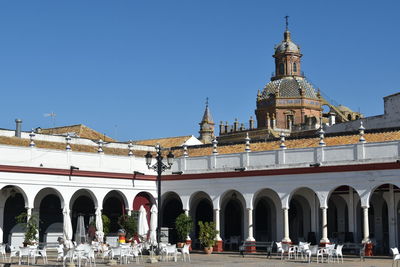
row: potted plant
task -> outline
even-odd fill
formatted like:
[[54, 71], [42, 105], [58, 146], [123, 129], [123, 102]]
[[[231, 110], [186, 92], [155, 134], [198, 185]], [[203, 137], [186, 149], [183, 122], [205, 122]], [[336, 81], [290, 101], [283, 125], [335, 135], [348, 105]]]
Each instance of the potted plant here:
[[206, 254], [211, 254], [213, 250], [213, 246], [215, 245], [215, 239], [219, 231], [216, 230], [215, 223], [213, 222], [204, 222], [200, 221], [198, 222], [199, 228], [199, 238], [200, 242], [203, 246]]
[[190, 232], [192, 231], [193, 227], [193, 222], [192, 218], [184, 213], [182, 213], [176, 218], [175, 223], [175, 228], [177, 232], [179, 242], [180, 240], [181, 242], [182, 243], [178, 243], [178, 247], [183, 247], [183, 246], [186, 241], [186, 239]]
[[23, 244], [26, 248], [26, 246], [35, 244], [38, 240], [38, 236], [39, 220], [37, 216], [35, 215], [28, 216], [26, 212], [24, 212], [19, 215], [15, 217], [16, 221], [24, 226], [25, 231]]
[[137, 230], [137, 224], [133, 214], [131, 215], [126, 215], [126, 214], [119, 217], [118, 223], [121, 228], [125, 230], [126, 235], [126, 239], [129, 240], [136, 234]]

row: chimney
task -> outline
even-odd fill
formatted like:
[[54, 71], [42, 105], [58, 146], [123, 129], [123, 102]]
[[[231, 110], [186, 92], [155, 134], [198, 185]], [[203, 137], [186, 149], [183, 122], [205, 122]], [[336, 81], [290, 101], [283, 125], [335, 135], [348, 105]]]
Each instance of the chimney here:
[[337, 115], [333, 112], [329, 113], [329, 125], [331, 126], [335, 124], [335, 115]]
[[22, 120], [20, 119], [15, 119], [16, 124], [15, 137], [21, 138], [21, 132]]

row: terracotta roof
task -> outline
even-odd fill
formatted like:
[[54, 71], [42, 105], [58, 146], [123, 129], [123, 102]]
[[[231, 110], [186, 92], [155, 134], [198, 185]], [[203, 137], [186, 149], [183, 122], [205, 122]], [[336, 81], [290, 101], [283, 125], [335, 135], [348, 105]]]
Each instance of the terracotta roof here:
[[143, 145], [154, 146], [157, 144], [159, 144], [164, 148], [179, 147], [183, 145], [186, 141], [192, 137], [191, 135], [187, 136], [169, 137], [165, 138], [153, 139], [141, 140], [135, 141], [132, 143], [139, 145]]
[[41, 133], [44, 134], [62, 135], [66, 135], [69, 133], [73, 133], [78, 137], [94, 140], [98, 140], [101, 139], [106, 142], [115, 142], [116, 140], [92, 129], [82, 124], [78, 124], [78, 125], [65, 126], [52, 128], [41, 129]]
[[[364, 136], [367, 142], [379, 142], [400, 140], [400, 129], [398, 130], [394, 130], [382, 132], [376, 132], [366, 133]], [[359, 143], [359, 134], [347, 134], [349, 135], [331, 136], [326, 136], [324, 139], [326, 146], [333, 146]], [[288, 139], [284, 142], [288, 149], [293, 148], [298, 148], [317, 147], [319, 143], [319, 137], [314, 137], [312, 138], [304, 138]], [[269, 140], [250, 143], [250, 147], [252, 151], [262, 151], [275, 150], [279, 149], [280, 144], [280, 140]], [[218, 154], [224, 154], [238, 153], [246, 151], [245, 150], [244, 140], [242, 144], [223, 144], [218, 146]], [[188, 147], [188, 151], [189, 157], [212, 155], [212, 146], [208, 145], [206, 146], [202, 146]], [[176, 147], [173, 152], [176, 158], [182, 156], [183, 150]]]
[[[16, 137], [10, 137], [0, 136], [0, 144], [16, 146], [20, 146], [29, 147], [30, 139], [24, 139]], [[35, 144], [37, 148], [53, 149], [60, 150], [65, 150], [66, 144], [64, 143], [35, 140]], [[93, 153], [97, 153], [97, 146], [71, 144], [72, 151], [85, 152]], [[128, 155], [128, 149], [110, 148], [103, 144], [103, 150], [105, 154], [120, 155]], [[148, 152], [144, 151], [140, 151], [134, 150], [133, 153], [137, 156], [143, 156]]]

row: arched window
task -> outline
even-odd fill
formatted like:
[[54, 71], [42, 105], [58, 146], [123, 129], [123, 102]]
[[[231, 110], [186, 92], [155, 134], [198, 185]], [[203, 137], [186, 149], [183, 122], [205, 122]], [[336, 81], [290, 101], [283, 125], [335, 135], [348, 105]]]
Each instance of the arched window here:
[[297, 64], [295, 63], [293, 63], [293, 72], [295, 72], [296, 74], [297, 70]]
[[279, 65], [279, 74], [283, 75], [284, 73], [284, 65], [285, 64], [281, 63]]
[[348, 120], [352, 120], [352, 118], [351, 114], [348, 114], [347, 118], [348, 116]]

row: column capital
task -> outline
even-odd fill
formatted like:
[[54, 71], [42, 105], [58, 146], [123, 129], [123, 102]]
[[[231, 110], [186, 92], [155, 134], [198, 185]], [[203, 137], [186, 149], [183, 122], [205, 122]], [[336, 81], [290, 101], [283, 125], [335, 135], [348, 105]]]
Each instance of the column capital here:
[[323, 210], [327, 210], [329, 208], [325, 206], [321, 206], [320, 209]]
[[283, 211], [288, 210], [289, 210], [289, 207], [283, 207], [282, 209]]
[[219, 208], [215, 208], [214, 210], [215, 212], [219, 212], [221, 210]]

